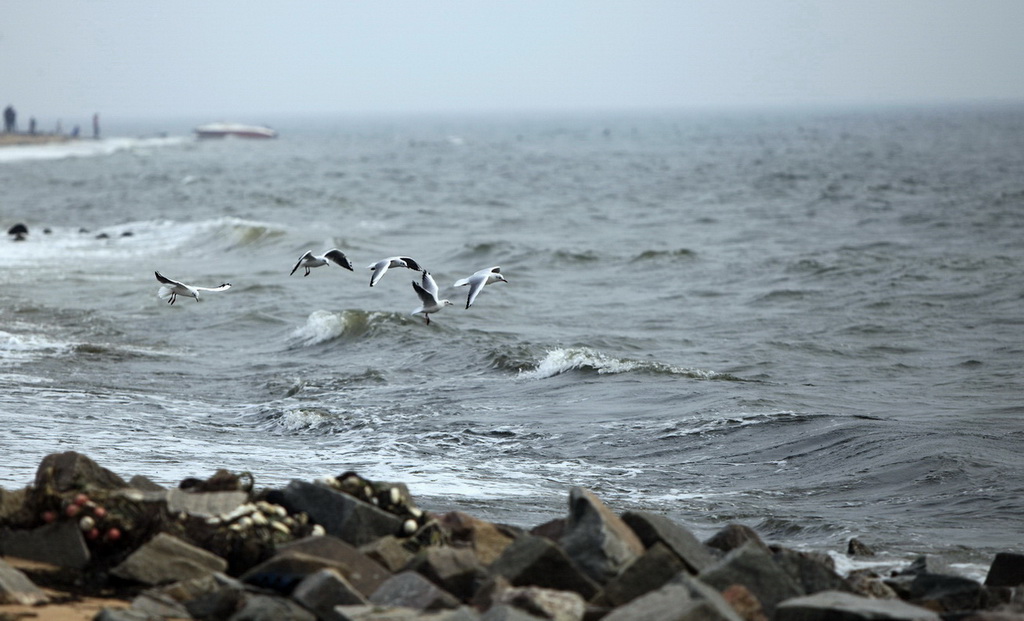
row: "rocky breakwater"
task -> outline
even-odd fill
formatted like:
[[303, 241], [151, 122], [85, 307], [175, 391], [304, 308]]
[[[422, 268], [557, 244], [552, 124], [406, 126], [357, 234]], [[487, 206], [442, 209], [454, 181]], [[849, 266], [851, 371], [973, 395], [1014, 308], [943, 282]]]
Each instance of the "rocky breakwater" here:
[[[62, 618], [92, 618], [110, 621], [163, 619], [370, 620], [659, 620], [798, 621], [871, 619], [1024, 620], [1024, 555], [1008, 552], [996, 556], [984, 584], [948, 573], [935, 558], [923, 557], [901, 572], [883, 576], [865, 572], [840, 577], [828, 555], [807, 553], [767, 544], [752, 529], [731, 524], [703, 543], [684, 527], [659, 514], [636, 511], [617, 514], [586, 488], [571, 489], [566, 517], [527, 530], [488, 522], [460, 512], [432, 513], [417, 508], [404, 484], [368, 481], [352, 473], [310, 482], [296, 480], [281, 489], [255, 489], [252, 476], [219, 471], [207, 479], [189, 479], [168, 490], [138, 475], [127, 481], [82, 455], [70, 452], [47, 456], [40, 465], [33, 486], [0, 493], [0, 618], [55, 618], [56, 607], [71, 609]], [[108, 598], [100, 609], [88, 610], [81, 603], [96, 596]]]

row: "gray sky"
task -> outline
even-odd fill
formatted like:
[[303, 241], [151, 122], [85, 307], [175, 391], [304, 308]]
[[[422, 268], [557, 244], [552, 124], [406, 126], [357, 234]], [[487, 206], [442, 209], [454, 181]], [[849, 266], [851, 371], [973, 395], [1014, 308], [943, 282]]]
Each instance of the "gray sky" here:
[[106, 117], [192, 116], [254, 121], [262, 115], [321, 113], [368, 113], [604, 110], [972, 101], [993, 99], [1024, 101], [1024, 0], [277, 0], [10, 0], [0, 13], [0, 105], [14, 104], [21, 116], [86, 123], [94, 110]]

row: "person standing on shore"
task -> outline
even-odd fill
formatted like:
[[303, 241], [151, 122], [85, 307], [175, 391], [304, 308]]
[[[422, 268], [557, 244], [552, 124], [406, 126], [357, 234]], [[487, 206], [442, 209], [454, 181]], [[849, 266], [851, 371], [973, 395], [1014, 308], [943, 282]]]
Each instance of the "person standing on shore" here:
[[36, 132], [36, 121], [35, 117], [30, 117], [29, 124], [29, 134], [33, 136]]
[[93, 139], [99, 139], [100, 135], [99, 121], [99, 117], [98, 113], [94, 113], [92, 120], [93, 130]]
[[12, 133], [16, 131], [16, 112], [12, 105], [8, 105], [4, 111], [4, 129], [5, 133]]

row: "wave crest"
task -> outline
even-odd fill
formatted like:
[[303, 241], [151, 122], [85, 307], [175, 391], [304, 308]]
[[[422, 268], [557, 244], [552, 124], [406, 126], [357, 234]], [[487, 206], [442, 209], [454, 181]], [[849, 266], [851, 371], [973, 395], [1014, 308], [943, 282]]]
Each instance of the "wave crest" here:
[[544, 379], [572, 371], [586, 371], [601, 374], [616, 374], [636, 372], [674, 375], [703, 380], [724, 380], [743, 381], [733, 376], [708, 370], [680, 367], [653, 361], [644, 361], [625, 358], [617, 358], [586, 347], [577, 348], [561, 348], [548, 351], [545, 356], [532, 370], [520, 370], [519, 377], [530, 379]]

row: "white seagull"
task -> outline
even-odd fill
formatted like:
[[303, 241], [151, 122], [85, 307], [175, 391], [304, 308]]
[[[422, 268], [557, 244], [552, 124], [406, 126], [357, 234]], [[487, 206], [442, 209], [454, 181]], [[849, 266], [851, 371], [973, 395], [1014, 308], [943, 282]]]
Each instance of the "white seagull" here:
[[456, 281], [453, 286], [457, 287], [462, 286], [469, 285], [470, 287], [465, 308], [468, 309], [473, 303], [485, 285], [491, 284], [497, 282], [508, 282], [500, 272], [500, 265], [486, 269], [479, 270], [469, 277]]
[[410, 314], [422, 314], [428, 326], [430, 322], [429, 314], [436, 312], [447, 306], [453, 304], [449, 299], [438, 300], [438, 289], [434, 280], [428, 271], [423, 270], [422, 275], [422, 284], [412, 281], [412, 285], [421, 301], [421, 305]]
[[229, 283], [225, 283], [213, 288], [191, 286], [165, 277], [158, 272], [155, 272], [156, 278], [163, 286], [160, 287], [158, 294], [160, 298], [168, 298], [168, 304], [174, 304], [175, 300], [178, 295], [192, 297], [199, 301], [199, 291], [209, 291], [213, 292], [226, 290], [233, 286]]
[[341, 267], [349, 270], [354, 271], [352, 264], [342, 252], [335, 248], [327, 251], [322, 255], [314, 255], [309, 251], [302, 255], [291, 271], [289, 275], [294, 274], [300, 266], [306, 269], [304, 276], [309, 276], [311, 268], [320, 267], [332, 262]]
[[401, 257], [397, 256], [384, 259], [368, 266], [368, 269], [374, 270], [370, 280], [369, 286], [373, 287], [390, 267], [404, 267], [418, 271], [424, 271], [420, 265], [412, 259], [408, 257]]

